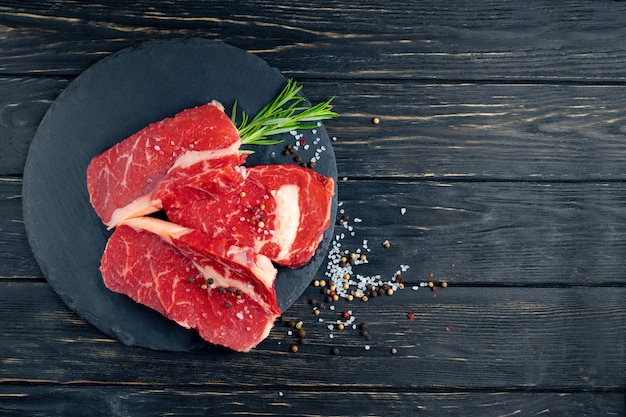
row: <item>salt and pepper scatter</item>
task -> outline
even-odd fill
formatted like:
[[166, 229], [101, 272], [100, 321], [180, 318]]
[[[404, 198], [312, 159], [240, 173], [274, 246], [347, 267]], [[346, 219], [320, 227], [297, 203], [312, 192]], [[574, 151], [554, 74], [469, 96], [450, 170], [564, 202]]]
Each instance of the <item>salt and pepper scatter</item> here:
[[[317, 129], [313, 129], [310, 131], [314, 138], [310, 141], [304, 138], [304, 134], [297, 131], [290, 131], [289, 133], [293, 139], [293, 143], [287, 143], [282, 155], [289, 156], [293, 155], [293, 161], [303, 167], [314, 168], [323, 155], [327, 150], [326, 145], [320, 145], [321, 138]], [[314, 155], [304, 157], [297, 152], [301, 151], [310, 154], [312, 150]], [[319, 121], [316, 126], [322, 126]], [[332, 140], [336, 140], [335, 136]]]
[[[323, 309], [335, 313], [336, 309], [331, 303], [344, 299], [348, 302], [359, 300], [366, 302], [371, 298], [383, 295], [391, 296], [404, 288], [402, 273], [409, 271], [409, 265], [400, 265], [393, 275], [385, 279], [380, 275], [366, 275], [358, 273], [358, 266], [369, 263], [367, 255], [371, 250], [368, 239], [363, 239], [360, 247], [352, 250], [343, 247], [343, 240], [348, 236], [352, 237], [356, 235], [355, 224], [363, 223], [363, 219], [355, 217], [351, 222], [343, 207], [343, 202], [339, 202], [337, 226], [343, 227], [335, 235], [328, 255], [325, 279], [312, 281], [313, 286], [320, 287], [328, 306], [313, 299], [308, 301], [311, 305], [312, 316], [317, 317], [317, 322], [326, 325], [329, 339], [334, 339], [337, 332], [342, 332], [346, 329], [358, 330], [361, 337], [367, 341], [371, 341], [372, 337], [367, 329], [367, 323], [356, 324], [357, 316], [353, 310], [345, 310], [336, 318], [327, 321], [321, 316]], [[286, 145], [282, 155], [293, 156], [293, 161], [304, 167], [313, 168], [327, 150], [324, 145], [318, 146], [322, 140], [317, 136], [317, 128], [311, 131], [314, 137], [310, 142], [305, 139], [303, 134], [296, 131], [289, 132], [294, 141]], [[290, 345], [289, 350], [293, 353], [297, 353], [300, 346], [306, 344], [306, 332], [303, 321], [288, 320], [285, 324], [288, 328], [287, 335], [296, 338], [296, 342]], [[437, 287], [446, 288], [448, 282], [441, 280], [436, 284], [432, 281], [426, 281], [411, 287], [414, 292], [423, 287], [428, 287], [434, 292]], [[313, 149], [313, 155], [307, 160], [297, 152], [302, 151], [309, 153]], [[381, 245], [386, 249], [391, 247], [390, 240], [384, 240]], [[339, 355], [339, 349], [333, 346], [329, 352], [333, 355]], [[395, 355], [399, 350], [395, 347], [390, 347], [390, 354]], [[406, 314], [409, 320], [414, 320], [414, 313], [410, 312]], [[408, 210], [401, 206], [400, 213], [404, 216]], [[377, 117], [371, 120], [375, 125], [380, 122]], [[367, 343], [363, 348], [368, 351], [372, 348]], [[340, 179], [345, 182], [349, 181], [347, 176]], [[336, 141], [337, 137], [332, 137], [331, 141]], [[449, 326], [445, 326], [446, 331], [450, 331]], [[432, 272], [428, 278], [434, 278]]]
[[[344, 240], [349, 235], [353, 237], [356, 233], [354, 224], [363, 223], [362, 219], [357, 217], [351, 220], [343, 207], [343, 202], [338, 202], [338, 211], [337, 230], [329, 251], [324, 279], [313, 280], [312, 285], [320, 288], [324, 301], [329, 306], [314, 299], [309, 300], [314, 317], [320, 315], [322, 310], [337, 311], [333, 303], [341, 299], [351, 302], [359, 299], [364, 302], [373, 297], [382, 296], [392, 296], [397, 291], [404, 289], [402, 274], [409, 270], [409, 265], [403, 264], [386, 280], [381, 274], [369, 275], [358, 273], [359, 266], [369, 263], [368, 255], [372, 250], [367, 239], [362, 239], [360, 247], [350, 250], [344, 247]], [[366, 341], [371, 341], [372, 337], [366, 323], [357, 324], [357, 315], [355, 309], [347, 309], [335, 315], [334, 319], [325, 320], [319, 316], [317, 322], [325, 324], [329, 339], [335, 339], [336, 335], [348, 329], [357, 330], [360, 336]], [[338, 355], [338, 348], [333, 348], [330, 353]], [[366, 344], [363, 349], [370, 350], [372, 345]], [[397, 353], [397, 349], [392, 347], [391, 352]]]
[[[356, 232], [350, 221], [350, 217], [346, 213], [342, 203], [339, 203], [337, 226], [342, 227], [336, 233], [329, 252], [325, 275], [329, 284], [325, 289], [328, 302], [335, 301], [341, 298], [351, 301], [358, 299], [366, 301], [373, 296], [386, 294], [390, 295], [404, 288], [401, 278], [401, 274], [409, 269], [409, 265], [403, 265], [390, 277], [385, 279], [380, 275], [366, 275], [358, 273], [356, 269], [360, 265], [370, 263], [367, 255], [371, 250], [368, 239], [363, 239], [361, 246], [353, 250], [349, 250], [343, 247], [343, 241], [347, 235], [355, 236]], [[353, 218], [352, 223], [362, 223], [362, 218]]]

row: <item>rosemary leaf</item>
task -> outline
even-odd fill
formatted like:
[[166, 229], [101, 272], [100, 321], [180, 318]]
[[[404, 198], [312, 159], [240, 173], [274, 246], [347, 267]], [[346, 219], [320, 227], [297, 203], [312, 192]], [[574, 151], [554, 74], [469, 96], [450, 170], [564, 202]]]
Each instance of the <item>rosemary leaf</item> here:
[[[273, 145], [283, 142], [278, 139], [267, 139], [272, 136], [296, 130], [307, 130], [317, 128], [317, 123], [311, 123], [335, 118], [339, 115], [332, 111], [332, 105], [333, 97], [326, 101], [310, 107], [300, 105], [306, 99], [300, 95], [301, 88], [294, 80], [289, 79], [285, 87], [273, 100], [268, 103], [252, 118], [243, 111], [241, 115], [241, 121], [237, 127], [243, 145]], [[231, 119], [234, 124], [237, 117], [237, 102], [235, 101], [232, 110]], [[243, 151], [249, 153], [253, 151]]]

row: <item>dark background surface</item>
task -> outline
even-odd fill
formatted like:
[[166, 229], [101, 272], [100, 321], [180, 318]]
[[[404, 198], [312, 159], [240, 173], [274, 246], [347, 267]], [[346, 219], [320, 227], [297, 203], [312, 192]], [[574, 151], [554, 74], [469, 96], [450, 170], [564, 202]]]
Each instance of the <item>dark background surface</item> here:
[[[626, 29], [623, 24], [626, 2], [517, 2], [260, 2], [109, 2], [105, 3], [4, 1], [0, 3], [0, 383], [0, 415], [68, 416], [239, 415], [377, 415], [488, 416], [529, 415], [626, 416], [626, 293], [625, 263], [626, 217]], [[74, 314], [48, 285], [28, 246], [22, 215], [22, 175], [28, 149], [40, 120], [57, 96], [86, 68], [109, 54], [146, 41], [190, 36], [222, 41], [254, 53], [303, 85], [306, 96], [315, 103], [334, 95], [340, 118], [326, 123], [337, 156], [340, 201], [356, 232], [342, 241], [345, 247], [358, 248], [366, 238], [372, 251], [362, 273], [392, 277], [401, 264], [411, 266], [403, 275], [406, 288], [393, 295], [361, 301], [331, 303], [314, 318], [310, 298], [324, 299], [312, 285], [284, 316], [303, 322], [308, 338], [296, 354], [289, 351], [295, 339], [280, 323], [256, 350], [245, 355], [221, 352], [170, 353], [128, 347], [108, 337]], [[327, 327], [349, 309], [358, 322], [368, 322], [369, 341], [355, 329], [331, 330]], [[446, 279], [448, 288], [412, 290], [424, 281]]]

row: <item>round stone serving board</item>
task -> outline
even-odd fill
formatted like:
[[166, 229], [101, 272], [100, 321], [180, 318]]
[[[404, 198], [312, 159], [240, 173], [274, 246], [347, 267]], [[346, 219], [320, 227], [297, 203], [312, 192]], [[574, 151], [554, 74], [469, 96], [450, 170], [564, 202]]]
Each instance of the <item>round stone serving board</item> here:
[[[284, 87], [286, 80], [280, 72], [255, 55], [223, 43], [202, 39], [193, 38], [156, 41], [125, 49], [97, 62], [78, 77], [60, 94], [41, 121], [29, 151], [23, 178], [23, 210], [28, 239], [38, 264], [51, 286], [72, 310], [105, 333], [128, 345], [160, 350], [179, 351], [214, 348], [199, 337], [195, 331], [185, 329], [148, 308], [136, 303], [126, 296], [109, 291], [104, 285], [99, 271], [100, 259], [110, 233], [100, 221], [90, 204], [86, 186], [86, 170], [91, 158], [149, 124], [173, 115], [186, 108], [203, 104], [215, 99], [223, 103], [229, 114], [235, 99], [239, 109], [253, 115]], [[334, 233], [331, 226], [310, 263], [299, 269], [279, 268], [276, 290], [280, 306], [284, 311], [300, 296], [325, 260]], [[317, 149], [325, 148], [315, 168], [317, 172], [337, 180], [336, 161], [327, 132], [322, 124], [317, 130], [300, 132], [310, 145], [317, 140], [318, 144], [300, 152], [306, 162]], [[282, 153], [286, 143], [295, 143], [293, 135], [284, 134], [285, 144], [255, 148], [255, 153], [247, 161], [248, 165], [283, 163], [293, 161]], [[335, 193], [331, 220], [336, 217], [337, 197]]]

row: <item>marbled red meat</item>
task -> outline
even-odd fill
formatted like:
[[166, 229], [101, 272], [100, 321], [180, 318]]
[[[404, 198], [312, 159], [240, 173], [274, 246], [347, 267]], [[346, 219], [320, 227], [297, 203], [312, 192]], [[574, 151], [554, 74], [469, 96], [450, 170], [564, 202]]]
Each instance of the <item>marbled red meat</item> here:
[[274, 218], [274, 227], [277, 232], [259, 251], [277, 263], [291, 267], [299, 267], [305, 264], [311, 259], [323, 237], [323, 233], [330, 225], [331, 201], [334, 194], [334, 181], [311, 170], [294, 165], [284, 164], [282, 165], [261, 165], [253, 167], [248, 170], [248, 180], [263, 185], [275, 201], [274, 211], [268, 211], [268, 215]]
[[[293, 165], [266, 165], [244, 168], [245, 153], [239, 154], [240, 139], [237, 130], [217, 102], [183, 111], [172, 118], [150, 125], [93, 159], [87, 170], [87, 183], [91, 202], [104, 224], [115, 229], [102, 256], [101, 271], [107, 287], [157, 311], [187, 328], [195, 328], [206, 341], [243, 351], [251, 349], [267, 336], [275, 319], [280, 313], [274, 286], [277, 270], [272, 262], [289, 267], [300, 267], [311, 259], [329, 225], [334, 181], [310, 170]], [[144, 216], [163, 209], [169, 221]]]
[[247, 276], [255, 276], [260, 272], [250, 270], [259, 267], [254, 264], [239, 263], [238, 254], [210, 254], [210, 247], [203, 246], [198, 251], [200, 255], [187, 256], [177, 248], [184, 247], [186, 252], [197, 252], [188, 248], [203, 240], [194, 231], [187, 232], [175, 225], [160, 224], [162, 221], [145, 218], [128, 221], [118, 226], [110, 238], [102, 259], [101, 271], [106, 286], [110, 289], [127, 295], [136, 301], [154, 309], [186, 328], [194, 328], [205, 340], [239, 351], [247, 351], [254, 347], [267, 336], [280, 312], [275, 299], [268, 300], [258, 296], [266, 291], [251, 291], [250, 283], [240, 279]]
[[277, 303], [274, 286], [277, 270], [266, 256], [256, 253], [252, 248], [230, 245], [223, 239], [213, 238], [199, 230], [182, 226], [166, 221], [148, 217], [141, 217], [126, 220], [122, 224], [141, 230], [149, 231], [169, 243], [190, 260], [206, 278], [213, 278], [213, 285], [217, 286], [238, 288], [253, 299], [267, 306], [270, 311], [278, 311]]
[[87, 169], [87, 185], [91, 202], [96, 212], [105, 224], [110, 228], [127, 218], [153, 213], [159, 210], [158, 201], [151, 198], [151, 193], [170, 169], [177, 163], [189, 164], [204, 159], [213, 159], [228, 156], [238, 159], [238, 151], [241, 142], [236, 128], [219, 103], [213, 102], [208, 104], [184, 110], [173, 117], [152, 124], [115, 145], [103, 153], [93, 158]]
[[290, 164], [257, 166], [246, 169], [225, 164], [210, 167], [204, 162], [183, 170], [179, 170], [168, 176], [155, 191], [154, 196], [160, 200], [169, 219], [178, 224], [202, 230], [212, 237], [225, 239], [232, 245], [254, 248], [258, 252], [267, 256], [273, 261], [286, 267], [300, 267], [310, 260], [330, 223], [331, 198], [334, 194], [334, 181], [311, 170]]

